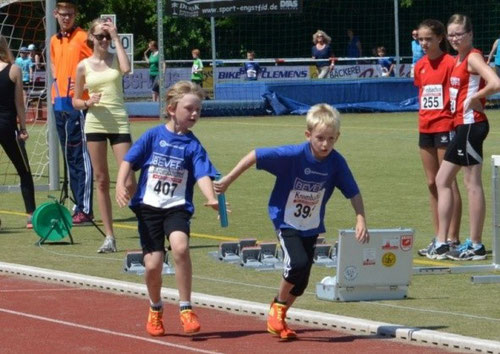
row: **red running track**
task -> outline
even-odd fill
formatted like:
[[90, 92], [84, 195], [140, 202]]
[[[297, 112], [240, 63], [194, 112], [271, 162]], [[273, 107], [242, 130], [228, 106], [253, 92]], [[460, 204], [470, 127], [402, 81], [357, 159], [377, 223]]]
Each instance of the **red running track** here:
[[148, 307], [147, 300], [129, 296], [77, 288], [7, 276], [0, 276], [0, 353], [75, 353], [79, 352], [118, 353], [240, 353], [275, 353], [286, 350], [287, 354], [300, 353], [444, 353], [437, 349], [403, 344], [390, 339], [371, 336], [359, 336], [315, 328], [300, 327], [296, 328], [300, 340], [283, 342], [267, 333], [265, 320], [203, 308], [196, 308], [202, 327], [201, 332], [193, 336], [183, 335], [178, 316], [178, 306], [165, 303], [164, 320], [167, 335], [163, 337], [150, 337], [145, 330]]

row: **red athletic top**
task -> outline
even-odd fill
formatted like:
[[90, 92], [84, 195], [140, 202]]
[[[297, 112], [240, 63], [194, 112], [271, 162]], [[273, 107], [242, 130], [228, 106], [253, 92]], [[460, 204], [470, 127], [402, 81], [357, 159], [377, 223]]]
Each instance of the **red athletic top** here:
[[[467, 55], [462, 62], [458, 64], [459, 57], [456, 58], [456, 64], [452, 72], [450, 79], [450, 86], [451, 110], [454, 115], [454, 124], [455, 126], [480, 122], [488, 120], [487, 119], [486, 115], [482, 112], [475, 111], [471, 109], [464, 111], [464, 103], [467, 100], [485, 86], [485, 82], [480, 75], [471, 73], [467, 70], [468, 64], [468, 57], [470, 53], [479, 53], [483, 57], [481, 51], [473, 48]], [[480, 100], [484, 109], [486, 101], [485, 97]]]
[[449, 81], [455, 62], [454, 58], [450, 55], [445, 53], [438, 58], [432, 60], [426, 55], [416, 63], [414, 70], [414, 82], [415, 86], [419, 87], [419, 101], [420, 105], [419, 112], [419, 132], [424, 133], [430, 133], [447, 132], [453, 130], [453, 116], [450, 110]]

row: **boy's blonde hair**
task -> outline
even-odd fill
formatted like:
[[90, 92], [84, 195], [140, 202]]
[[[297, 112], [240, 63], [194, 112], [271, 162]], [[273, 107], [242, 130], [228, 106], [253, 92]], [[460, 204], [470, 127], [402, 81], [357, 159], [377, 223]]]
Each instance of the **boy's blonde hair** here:
[[[187, 94], [192, 94], [196, 96], [201, 100], [203, 100], [205, 96], [205, 92], [199, 85], [189, 81], [180, 81], [175, 84], [167, 91], [166, 96], [166, 103], [167, 107], [172, 106], [175, 108], [178, 102]], [[169, 116], [168, 109], [166, 113], [168, 119], [172, 117]]]
[[308, 112], [306, 118], [307, 130], [310, 132], [318, 126], [332, 127], [336, 132], [340, 132], [340, 113], [336, 109], [329, 105], [324, 103], [322, 104], [317, 104], [311, 107]]
[[198, 49], [193, 49], [192, 52], [192, 54], [195, 54], [196, 56], [200, 56], [200, 50]]

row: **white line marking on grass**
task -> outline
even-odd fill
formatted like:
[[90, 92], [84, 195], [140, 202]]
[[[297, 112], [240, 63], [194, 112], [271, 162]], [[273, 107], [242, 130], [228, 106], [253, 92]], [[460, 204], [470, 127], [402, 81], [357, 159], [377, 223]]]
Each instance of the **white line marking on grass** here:
[[98, 328], [88, 326], [70, 322], [45, 317], [11, 310], [3, 308], [0, 308], [0, 312], [8, 313], [9, 314], [33, 319], [43, 321], [54, 323], [61, 325], [78, 328], [101, 333], [122, 337], [133, 339], [179, 349], [196, 352], [203, 353], [208, 353], [212, 354], [217, 352], [194, 348], [182, 345], [171, 343], [164, 341], [143, 337], [126, 333], [119, 332]]
[[460, 313], [445, 311], [435, 310], [429, 309], [415, 308], [397, 305], [382, 303], [377, 302], [373, 302], [361, 301], [362, 303], [366, 304], [382, 306], [395, 308], [414, 311], [434, 313], [439, 314], [443, 314], [457, 316], [482, 320], [486, 320], [496, 322], [500, 322], [500, 319], [496, 318], [492, 318], [483, 316], [472, 315], [464, 313]]

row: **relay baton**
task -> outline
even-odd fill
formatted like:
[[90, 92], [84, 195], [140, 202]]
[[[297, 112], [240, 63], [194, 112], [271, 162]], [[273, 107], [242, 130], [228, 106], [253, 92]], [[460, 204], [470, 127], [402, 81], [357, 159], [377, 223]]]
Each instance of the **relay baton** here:
[[[228, 225], [228, 220], [226, 206], [226, 202], [225, 195], [224, 193], [220, 193], [219, 195], [218, 193], [218, 204], [220, 220], [221, 227], [227, 227]], [[216, 180], [220, 180], [222, 174], [218, 173], [216, 175]]]

